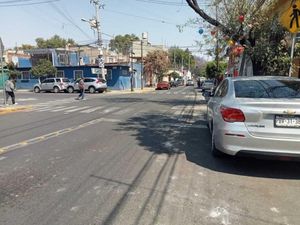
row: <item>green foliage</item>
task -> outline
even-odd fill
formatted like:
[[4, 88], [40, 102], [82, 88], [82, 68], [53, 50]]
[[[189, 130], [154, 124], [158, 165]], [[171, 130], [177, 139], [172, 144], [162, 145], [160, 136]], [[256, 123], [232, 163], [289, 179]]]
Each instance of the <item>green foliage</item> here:
[[46, 59], [41, 59], [36, 66], [32, 67], [32, 70], [31, 68], [30, 73], [36, 77], [47, 76], [51, 76], [56, 75], [57, 71], [57, 69], [52, 65], [51, 61], [50, 61]]
[[178, 78], [180, 78], [180, 74], [178, 74], [178, 73], [174, 71], [175, 72], [173, 72], [169, 75], [175, 80]]
[[208, 62], [206, 66], [205, 73], [206, 71], [206, 77], [210, 79], [215, 78], [217, 78], [221, 76], [225, 73], [227, 67], [227, 63], [225, 62], [219, 62], [219, 66], [218, 67], [216, 61], [211, 61], [213, 62]]
[[139, 39], [136, 35], [132, 34], [127, 34], [123, 36], [122, 35], [118, 35], [113, 39], [111, 39], [109, 44], [110, 50], [115, 51], [116, 51], [119, 53], [125, 54], [123, 55], [129, 54], [131, 46], [133, 41], [138, 41]]
[[195, 59], [194, 57], [188, 49], [184, 50], [181, 49], [177, 47], [173, 47], [169, 49], [169, 58], [173, 68], [175, 68], [179, 69], [183, 65], [184, 68], [189, 68], [187, 67], [194, 68], [195, 66]]
[[57, 35], [55, 35], [49, 39], [46, 40], [42, 38], [36, 38], [36, 41], [35, 39], [38, 48], [65, 48], [67, 44], [75, 45], [75, 41], [72, 39], [67, 39], [67, 40], [62, 38]]
[[15, 47], [14, 50], [18, 50], [19, 49], [24, 50], [28, 50], [36, 48], [35, 47], [35, 46], [27, 44], [22, 44], [21, 47]]

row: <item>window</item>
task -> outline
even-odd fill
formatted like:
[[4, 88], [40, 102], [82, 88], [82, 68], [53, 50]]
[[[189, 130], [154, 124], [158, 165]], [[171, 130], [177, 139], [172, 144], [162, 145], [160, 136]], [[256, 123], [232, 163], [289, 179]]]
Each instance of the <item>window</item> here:
[[279, 80], [273, 79], [275, 80], [247, 80], [235, 81], [234, 84], [235, 94], [237, 98], [300, 98], [300, 82], [295, 80]]
[[106, 80], [112, 80], [112, 71], [113, 70], [109, 69], [108, 68], [106, 76]]
[[66, 77], [64, 75], [64, 71], [57, 71], [57, 76], [56, 77], [62, 78]]
[[76, 79], [83, 77], [83, 71], [81, 70], [74, 70], [74, 80], [78, 80]]
[[215, 97], [225, 97], [228, 91], [228, 82], [229, 81], [226, 80], [222, 81], [222, 82], [216, 91], [214, 98]]
[[23, 71], [22, 74], [22, 79], [27, 80], [31, 79], [30, 78], [30, 74], [29, 71]]
[[128, 70], [122, 70], [122, 75], [124, 76], [128, 75]]
[[58, 55], [59, 63], [62, 65], [68, 65], [69, 64], [68, 55], [66, 54], [60, 54]]

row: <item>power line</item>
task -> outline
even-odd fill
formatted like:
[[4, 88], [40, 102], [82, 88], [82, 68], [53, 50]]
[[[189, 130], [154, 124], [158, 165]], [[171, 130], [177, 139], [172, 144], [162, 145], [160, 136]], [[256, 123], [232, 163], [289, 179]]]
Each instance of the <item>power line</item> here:
[[53, 9], [55, 10], [62, 16], [67, 20], [78, 29], [88, 38], [90, 38], [90, 36], [82, 29], [76, 24], [72, 18], [71, 19], [62, 12], [59, 7], [58, 7], [53, 3], [51, 4], [50, 4]]
[[[42, 4], [56, 2], [61, 0], [45, 0], [47, 1], [32, 2], [28, 3], [12, 4], [8, 4], [4, 2], [0, 2], [0, 7], [7, 7], [22, 6], [33, 5]], [[24, 0], [22, 1], [26, 1], [28, 0]], [[17, 2], [19, 1], [14, 1]], [[4, 5], [1, 5], [2, 4]]]

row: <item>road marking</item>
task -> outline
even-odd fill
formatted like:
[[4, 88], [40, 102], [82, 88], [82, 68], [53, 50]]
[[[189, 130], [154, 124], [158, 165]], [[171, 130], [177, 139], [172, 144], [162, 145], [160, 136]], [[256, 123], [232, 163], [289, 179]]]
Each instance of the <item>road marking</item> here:
[[67, 113], [78, 111], [88, 108], [92, 107], [90, 106], [82, 106], [84, 107], [80, 107], [73, 109], [65, 111]]
[[109, 113], [113, 111], [115, 111], [121, 108], [118, 107], [113, 107], [103, 110], [103, 113]]
[[95, 119], [85, 123], [75, 126], [63, 129], [56, 131], [37, 137], [19, 142], [8, 146], [2, 147], [0, 147], [0, 155], [6, 153], [10, 151], [24, 147], [37, 143], [48, 140], [49, 139], [57, 137], [61, 135], [75, 131], [89, 126], [94, 125], [101, 122], [108, 122], [117, 123], [121, 122], [121, 120], [105, 118], [98, 118], [100, 119]]
[[70, 107], [65, 107], [53, 110], [50, 111], [52, 112], [58, 112], [70, 109], [76, 108], [78, 106], [68, 106]]
[[0, 161], [6, 159], [8, 157], [0, 157]]
[[133, 110], [131, 109], [124, 109], [117, 112], [114, 112], [113, 115], [122, 115], [127, 113]]
[[81, 111], [80, 113], [90, 113], [100, 109], [104, 108], [104, 106], [98, 106], [100, 107], [96, 107], [89, 109]]

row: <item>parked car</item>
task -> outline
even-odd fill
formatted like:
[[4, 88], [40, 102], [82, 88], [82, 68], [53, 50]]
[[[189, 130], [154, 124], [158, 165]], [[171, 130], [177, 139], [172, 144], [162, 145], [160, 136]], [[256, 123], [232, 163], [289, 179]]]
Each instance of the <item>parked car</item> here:
[[171, 87], [178, 87], [178, 82], [176, 81], [171, 81], [170, 84]]
[[156, 91], [157, 90], [159, 90], [168, 89], [166, 90], [170, 89], [170, 85], [169, 82], [165, 81], [161, 81], [157, 83]]
[[188, 81], [187, 79], [186, 86], [194, 86], [194, 81], [190, 79]]
[[212, 90], [214, 86], [214, 82], [211, 80], [207, 80], [203, 81], [203, 82], [201, 86], [202, 91], [211, 90]]
[[[87, 77], [83, 79], [84, 81], [85, 90], [89, 91], [90, 93], [94, 93], [97, 91], [100, 93], [102, 93], [107, 90], [107, 83], [105, 79], [101, 78], [89, 77]], [[75, 91], [79, 91], [79, 89], [78, 84], [79, 80], [76, 80], [76, 81], [69, 84], [67, 88], [67, 90], [69, 93], [73, 93]]]
[[33, 90], [36, 93], [38, 93], [42, 91], [52, 91], [55, 93], [61, 92], [62, 91], [66, 91], [66, 89], [68, 86], [70, 82], [69, 79], [65, 78], [47, 78], [42, 81], [34, 85]]
[[212, 137], [211, 151], [213, 155], [218, 156], [222, 153], [226, 153], [230, 155], [235, 155], [239, 154], [244, 155], [281, 156], [286, 157], [296, 156], [300, 158], [300, 79], [284, 77], [239, 77], [237, 78], [227, 78], [221, 82], [213, 96], [208, 102], [207, 109], [207, 121]]

